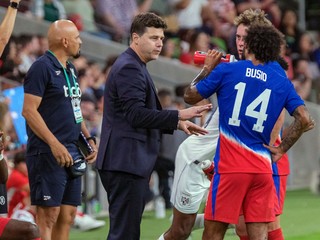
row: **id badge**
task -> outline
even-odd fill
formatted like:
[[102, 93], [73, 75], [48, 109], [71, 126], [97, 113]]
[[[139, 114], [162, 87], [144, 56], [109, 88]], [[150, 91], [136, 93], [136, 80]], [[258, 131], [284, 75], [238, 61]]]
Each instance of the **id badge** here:
[[80, 106], [80, 98], [76, 97], [72, 98], [71, 101], [73, 110], [76, 123], [81, 123], [83, 120], [82, 114]]

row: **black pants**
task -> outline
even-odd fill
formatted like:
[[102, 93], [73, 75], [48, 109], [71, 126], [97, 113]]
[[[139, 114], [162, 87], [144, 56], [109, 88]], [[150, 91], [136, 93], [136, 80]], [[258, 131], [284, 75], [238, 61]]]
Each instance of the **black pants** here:
[[140, 240], [140, 225], [145, 205], [146, 190], [149, 185], [149, 179], [123, 172], [111, 171], [105, 171], [99, 170], [99, 174], [103, 185], [107, 193], [109, 204], [109, 209], [110, 227], [107, 239], [110, 240]]
[[164, 198], [165, 202], [166, 208], [171, 208], [170, 195], [171, 197], [171, 187], [169, 183], [170, 173], [169, 175], [170, 172], [174, 173], [174, 161], [171, 160], [166, 158], [160, 157], [158, 157], [155, 165], [154, 169], [157, 173], [159, 178], [159, 191], [160, 195]]

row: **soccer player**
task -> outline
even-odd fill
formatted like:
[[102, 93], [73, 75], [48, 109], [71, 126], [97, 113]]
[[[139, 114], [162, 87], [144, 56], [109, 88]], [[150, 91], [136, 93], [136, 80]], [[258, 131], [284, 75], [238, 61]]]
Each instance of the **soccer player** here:
[[203, 160], [212, 160], [215, 153], [219, 132], [218, 125], [219, 127], [219, 111], [217, 110], [210, 114], [204, 127], [209, 133], [205, 135], [191, 135], [181, 143], [177, 151], [175, 161], [175, 169], [171, 197], [171, 202], [173, 205], [173, 218], [172, 223], [168, 231], [160, 236], [158, 240], [169, 239], [187, 239], [193, 229], [203, 228], [204, 224], [204, 214], [197, 214], [202, 201], [210, 186], [210, 181], [199, 166]]
[[[192, 164], [195, 159], [199, 162], [208, 159], [212, 160], [214, 156], [218, 137], [219, 111], [217, 110], [212, 117], [208, 120], [206, 128], [210, 133], [207, 135], [191, 136], [181, 144], [177, 152], [175, 164], [176, 164], [171, 201], [173, 204], [173, 221], [168, 231], [161, 235], [160, 240], [164, 239], [168, 240], [173, 239], [187, 239], [193, 229], [203, 228], [204, 214], [197, 214], [203, 197], [209, 187], [209, 182], [198, 165]], [[268, 25], [272, 25], [270, 21], [266, 18], [265, 12], [258, 9], [256, 10], [248, 9], [241, 14], [234, 20], [237, 27], [236, 38], [236, 43], [239, 59], [243, 58], [244, 39], [248, 27], [253, 23], [259, 23]], [[277, 125], [272, 132], [271, 144], [273, 144], [278, 136], [279, 132], [284, 120], [284, 115], [283, 113], [277, 122]], [[245, 225], [241, 216], [240, 220], [243, 224], [237, 225], [237, 232], [244, 236], [246, 236]], [[285, 75], [284, 71], [279, 64], [278, 69], [279, 73]], [[283, 68], [287, 67], [280, 58], [279, 60], [282, 64]], [[285, 163], [284, 159], [281, 163]], [[285, 192], [285, 189], [280, 192]], [[186, 199], [189, 204], [186, 204]], [[282, 166], [287, 164], [281, 164]], [[190, 186], [194, 186], [192, 189]], [[194, 171], [189, 170], [190, 168]], [[282, 184], [281, 186], [286, 186]]]
[[[296, 93], [290, 81], [275, 70], [275, 62], [278, 58], [280, 50], [280, 35], [272, 26], [260, 25], [250, 27], [246, 39], [244, 50], [245, 55], [248, 60], [230, 64], [220, 64], [211, 72], [214, 67], [218, 64], [222, 54], [214, 50], [209, 50], [203, 70], [188, 88], [185, 95], [186, 102], [193, 104], [217, 92], [220, 109], [219, 126], [220, 134], [216, 154], [214, 160], [216, 166], [205, 213], [205, 228], [202, 239], [222, 239], [229, 223], [237, 223], [241, 208], [247, 223], [249, 239], [263, 239], [267, 237], [267, 223], [275, 220], [274, 209], [274, 200], [271, 161], [278, 161], [282, 156], [294, 143], [308, 127], [311, 120], [302, 100]], [[295, 119], [292, 130], [278, 147], [268, 146], [272, 129], [284, 106]]]

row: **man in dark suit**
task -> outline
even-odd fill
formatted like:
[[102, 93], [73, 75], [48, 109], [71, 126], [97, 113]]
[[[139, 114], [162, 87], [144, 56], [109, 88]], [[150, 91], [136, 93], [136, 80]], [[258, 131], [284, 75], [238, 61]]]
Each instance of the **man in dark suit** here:
[[177, 129], [183, 130], [188, 134], [206, 134], [206, 130], [186, 120], [195, 117], [200, 117], [202, 111], [210, 109], [211, 105], [192, 107], [182, 110], [162, 110], [154, 84], [146, 67], [147, 62], [157, 59], [163, 46], [164, 30], [167, 26], [162, 19], [153, 13], [145, 13], [135, 16], [130, 30], [131, 41], [130, 47], [118, 57], [111, 70], [106, 84], [104, 96], [104, 110], [100, 144], [96, 166], [99, 171], [100, 178], [108, 195], [110, 219], [110, 230], [107, 239], [132, 240], [140, 240], [140, 225], [145, 203], [145, 192], [148, 186], [150, 177], [159, 151], [161, 137], [161, 133], [172, 133]]

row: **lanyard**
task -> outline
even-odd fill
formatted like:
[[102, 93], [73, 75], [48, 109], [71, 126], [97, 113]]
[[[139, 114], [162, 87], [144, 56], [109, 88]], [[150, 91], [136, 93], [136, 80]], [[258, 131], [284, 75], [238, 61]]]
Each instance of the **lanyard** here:
[[[66, 69], [57, 58], [54, 53], [50, 50], [47, 51], [49, 52], [57, 59], [61, 66], [62, 66], [63, 70], [66, 80], [68, 86], [69, 92], [70, 97], [73, 98], [73, 94], [71, 90], [71, 86], [69, 77], [66, 71]], [[73, 75], [74, 74], [70, 74], [72, 75], [72, 78], [74, 86], [76, 86], [76, 82]]]

